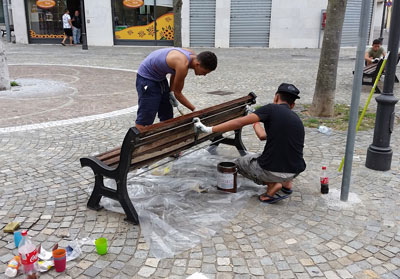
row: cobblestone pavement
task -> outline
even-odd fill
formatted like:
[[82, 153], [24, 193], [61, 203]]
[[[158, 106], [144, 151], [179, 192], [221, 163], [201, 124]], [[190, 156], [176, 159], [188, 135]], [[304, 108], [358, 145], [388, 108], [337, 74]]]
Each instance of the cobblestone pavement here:
[[[331, 194], [340, 192], [341, 174], [336, 171], [344, 153], [346, 133], [336, 131], [330, 136], [319, 133], [314, 129], [306, 129], [305, 157], [308, 169], [295, 180], [295, 190], [290, 198], [275, 205], [260, 204], [256, 197], [251, 198], [244, 209], [221, 231], [201, 244], [172, 258], [158, 260], [151, 257], [139, 227], [125, 223], [123, 215], [109, 211], [93, 211], [86, 208], [89, 190], [93, 182], [93, 175], [89, 169], [81, 169], [79, 162], [80, 157], [104, 151], [119, 145], [126, 131], [134, 122], [135, 112], [77, 122], [68, 122], [50, 127], [35, 127], [21, 131], [0, 130], [0, 227], [11, 221], [19, 221], [37, 243], [42, 243], [47, 250], [57, 242], [62, 246], [70, 239], [88, 237], [92, 239], [103, 236], [109, 240], [109, 254], [98, 256], [91, 245], [84, 246], [81, 258], [68, 263], [66, 272], [60, 275], [51, 270], [40, 278], [185, 278], [197, 271], [213, 278], [400, 278], [400, 170], [399, 153], [400, 135], [396, 124], [391, 143], [394, 150], [391, 170], [382, 173], [364, 168], [367, 147], [372, 141], [373, 130], [361, 132], [357, 135], [350, 193], [359, 199], [359, 203], [342, 203], [328, 199], [319, 193], [319, 170], [323, 164], [329, 169]], [[133, 74], [129, 71], [136, 70], [140, 62], [154, 47], [92, 47], [86, 52], [79, 48], [47, 45], [6, 45], [11, 77], [16, 78], [33, 74], [40, 79], [38, 72], [73, 72], [80, 77], [81, 83], [69, 85], [77, 92], [68, 106], [61, 106], [71, 97], [67, 94], [57, 95], [57, 102], [43, 101], [40, 94], [29, 101], [32, 107], [14, 97], [1, 98], [1, 112], [0, 127], [38, 123], [111, 112], [136, 105]], [[258, 96], [258, 103], [266, 103], [272, 100], [273, 92], [281, 82], [292, 82], [301, 89], [300, 105], [311, 103], [318, 64], [319, 51], [313, 49], [214, 49], [219, 59], [218, 71], [205, 77], [188, 76], [185, 87], [186, 96], [200, 108], [242, 96], [253, 90]], [[336, 102], [350, 104], [355, 49], [342, 49], [339, 66]], [[4, 273], [6, 263], [16, 253], [12, 235], [0, 232], [0, 279]], [[244, 142], [250, 151], [260, 151], [261, 146], [247, 126], [244, 130]], [[219, 96], [206, 93], [219, 90], [230, 91], [231, 95]], [[364, 86], [360, 103], [364, 104], [370, 88]], [[27, 112], [42, 111], [40, 115], [27, 116]], [[400, 85], [395, 84], [395, 93], [398, 97]], [[99, 79], [106, 88], [98, 89]], [[76, 66], [104, 67], [92, 68]], [[376, 106], [373, 99], [371, 107]]]

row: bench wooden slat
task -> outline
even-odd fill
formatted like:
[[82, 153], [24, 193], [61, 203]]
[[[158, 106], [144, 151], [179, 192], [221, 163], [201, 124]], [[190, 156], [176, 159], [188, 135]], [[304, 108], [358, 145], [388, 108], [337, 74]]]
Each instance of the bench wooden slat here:
[[192, 118], [199, 117], [204, 118], [220, 110], [224, 109], [228, 109], [234, 107], [238, 104], [249, 102], [253, 99], [252, 96], [249, 95], [247, 96], [230, 101], [211, 107], [207, 108], [197, 111], [181, 116], [158, 123], [148, 126], [143, 129], [140, 134], [140, 138], [146, 137], [152, 134], [158, 133], [163, 130], [169, 129], [183, 124], [192, 122]]

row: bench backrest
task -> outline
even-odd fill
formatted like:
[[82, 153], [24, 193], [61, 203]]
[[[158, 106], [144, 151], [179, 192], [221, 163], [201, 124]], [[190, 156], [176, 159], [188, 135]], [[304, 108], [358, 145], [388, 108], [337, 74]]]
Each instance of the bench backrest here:
[[199, 117], [203, 124], [209, 126], [213, 126], [246, 114], [246, 105], [250, 105], [255, 103], [256, 96], [253, 92], [244, 97], [201, 110], [197, 111], [162, 122], [145, 127], [141, 132], [135, 127], [130, 128], [125, 137], [122, 146], [108, 152], [95, 156], [110, 167], [119, 167], [121, 171], [125, 172], [129, 169], [135, 169], [152, 163], [187, 149], [205, 141], [215, 138], [220, 134], [216, 133], [210, 134], [196, 134], [194, 130], [193, 117]]

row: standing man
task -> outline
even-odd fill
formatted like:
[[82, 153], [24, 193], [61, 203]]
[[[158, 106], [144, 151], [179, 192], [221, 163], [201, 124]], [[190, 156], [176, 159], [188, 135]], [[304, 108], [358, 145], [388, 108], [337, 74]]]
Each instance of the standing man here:
[[[259, 196], [259, 201], [267, 203], [274, 203], [286, 197], [292, 193], [292, 180], [305, 170], [306, 166], [303, 156], [304, 139], [305, 137], [304, 127], [302, 122], [296, 113], [292, 111], [295, 105], [295, 100], [300, 98], [298, 89], [293, 84], [282, 83], [275, 94], [273, 104], [268, 104], [245, 116], [228, 121], [212, 127], [208, 127], [204, 125], [197, 119], [195, 127], [206, 133], [224, 132], [239, 129], [247, 125], [252, 124], [256, 134], [260, 140], [266, 140], [266, 144], [262, 154], [249, 154], [236, 160], [239, 173], [258, 184], [263, 185], [267, 185], [266, 193]], [[287, 196], [281, 196], [277, 193], [280, 189]]]
[[82, 24], [78, 9], [76, 10], [72, 19], [73, 30], [73, 38], [74, 44], [80, 44], [81, 28]]
[[368, 48], [365, 54], [365, 61], [366, 65], [370, 65], [371, 63], [375, 62], [382, 57], [386, 55], [384, 48], [380, 45], [382, 44], [380, 40], [379, 39], [375, 39], [373, 42], [372, 47]]
[[[181, 93], [184, 86], [184, 81], [190, 68], [194, 70], [195, 75], [205, 75], [216, 69], [217, 65], [217, 58], [215, 54], [209, 51], [204, 51], [197, 55], [191, 50], [179, 48], [164, 48], [155, 51], [148, 55], [140, 65], [137, 73], [136, 86], [138, 94], [138, 109], [136, 122], [136, 126], [139, 130], [145, 126], [153, 124], [155, 118], [157, 114], [161, 122], [173, 118], [173, 109], [170, 100], [170, 91], [174, 93], [175, 98], [183, 105], [192, 111], [195, 111], [195, 106]], [[168, 85], [167, 74], [171, 74], [170, 81]]]
[[65, 8], [65, 12], [63, 16], [62, 17], [64, 32], [64, 37], [62, 42], [61, 43], [64, 47], [65, 45], [66, 38], [69, 37], [71, 46], [73, 45], [72, 42], [72, 25], [71, 18], [69, 14], [69, 10]]

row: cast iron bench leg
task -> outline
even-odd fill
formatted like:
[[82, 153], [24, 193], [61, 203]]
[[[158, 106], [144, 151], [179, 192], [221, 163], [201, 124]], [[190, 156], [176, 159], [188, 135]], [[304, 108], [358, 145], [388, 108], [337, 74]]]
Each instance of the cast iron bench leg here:
[[89, 200], [87, 204], [87, 207], [94, 210], [98, 210], [102, 209], [102, 206], [99, 205], [99, 203], [103, 195], [102, 194], [102, 189], [104, 188], [103, 177], [103, 176], [99, 174], [95, 174], [95, 184], [91, 195]]
[[125, 178], [119, 181], [117, 181], [117, 190], [118, 200], [123, 208], [125, 213], [127, 217], [124, 219], [127, 221], [134, 224], [139, 224], [138, 214], [137, 213], [130, 199], [127, 189], [126, 176]]

